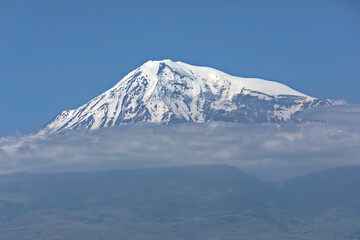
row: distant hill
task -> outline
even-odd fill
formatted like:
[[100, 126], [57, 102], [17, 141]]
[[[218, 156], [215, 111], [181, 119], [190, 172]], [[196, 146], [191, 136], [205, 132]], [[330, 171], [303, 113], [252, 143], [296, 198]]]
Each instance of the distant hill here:
[[358, 189], [360, 181], [360, 167], [339, 168], [311, 174], [288, 181], [281, 188], [262, 182], [246, 175], [234, 167], [218, 165], [128, 170], [122, 170], [88, 173], [33, 174], [19, 173], [0, 176], [0, 235], [3, 240], [30, 239], [148, 239], [259, 239], [360, 239], [360, 195]]

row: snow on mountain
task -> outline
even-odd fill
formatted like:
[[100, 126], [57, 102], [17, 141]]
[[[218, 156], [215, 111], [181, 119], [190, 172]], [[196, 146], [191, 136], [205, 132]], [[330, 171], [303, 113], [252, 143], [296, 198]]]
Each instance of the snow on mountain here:
[[169, 124], [177, 122], [194, 122], [201, 123], [209, 121], [223, 121], [248, 123], [255, 122], [280, 122], [290, 119], [293, 114], [313, 106], [329, 104], [328, 100], [314, 98], [296, 91], [280, 83], [253, 78], [236, 77], [209, 67], [199, 67], [180, 62], [174, 62], [170, 60], [149, 61], [128, 74], [113, 87], [77, 109], [65, 110], [58, 115], [42, 129], [37, 134], [49, 134], [81, 128], [92, 130], [133, 122], [150, 122], [162, 124]]

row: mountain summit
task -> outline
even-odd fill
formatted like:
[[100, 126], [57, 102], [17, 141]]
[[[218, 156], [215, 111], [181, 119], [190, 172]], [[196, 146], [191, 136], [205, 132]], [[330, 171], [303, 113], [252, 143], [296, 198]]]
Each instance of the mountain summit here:
[[199, 123], [215, 121], [240, 122], [244, 123], [279, 122], [290, 119], [293, 114], [313, 106], [330, 104], [327, 100], [314, 98], [301, 93], [279, 83], [260, 79], [236, 77], [212, 68], [195, 66], [180, 62], [174, 62], [170, 60], [148, 61], [140, 67], [131, 72], [118, 82], [115, 86], [76, 109], [64, 110], [45, 126], [37, 134], [49, 134], [81, 128], [92, 130], [133, 122], [150, 122], [162, 124], [169, 124], [177, 122], [195, 122]]

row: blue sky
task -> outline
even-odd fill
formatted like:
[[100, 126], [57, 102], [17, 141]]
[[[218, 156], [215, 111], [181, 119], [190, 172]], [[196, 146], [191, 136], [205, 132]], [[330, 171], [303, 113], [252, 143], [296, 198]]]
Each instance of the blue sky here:
[[129, 72], [148, 60], [169, 58], [175, 61], [181, 61], [196, 65], [204, 65], [213, 67], [231, 74], [246, 77], [256, 77], [281, 82], [301, 92], [317, 97], [325, 98], [344, 99], [350, 103], [360, 103], [360, 1], [354, 0], [298, 0], [183, 1], [29, 1], [4, 0], [0, 2], [0, 78], [1, 82], [0, 95], [0, 135], [13, 134], [17, 131], [25, 134], [37, 130], [63, 109], [74, 108], [79, 106], [112, 86]]

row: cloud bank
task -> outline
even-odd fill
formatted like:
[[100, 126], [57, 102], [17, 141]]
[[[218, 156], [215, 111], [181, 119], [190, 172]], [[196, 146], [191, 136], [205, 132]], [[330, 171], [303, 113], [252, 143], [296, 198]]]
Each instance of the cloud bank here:
[[0, 173], [7, 173], [23, 171], [32, 172], [91, 171], [125, 168], [157, 167], [208, 164], [228, 164], [237, 166], [242, 170], [265, 180], [275, 181], [284, 179], [311, 171], [339, 166], [360, 164], [360, 105], [344, 105], [313, 109], [304, 113], [300, 117], [304, 122], [300, 124], [290, 122], [282, 124], [237, 124], [216, 122], [203, 124], [179, 124], [168, 126], [163, 126], [148, 124], [136, 124], [119, 126], [88, 133], [82, 132], [52, 136], [10, 136], [0, 138]]

